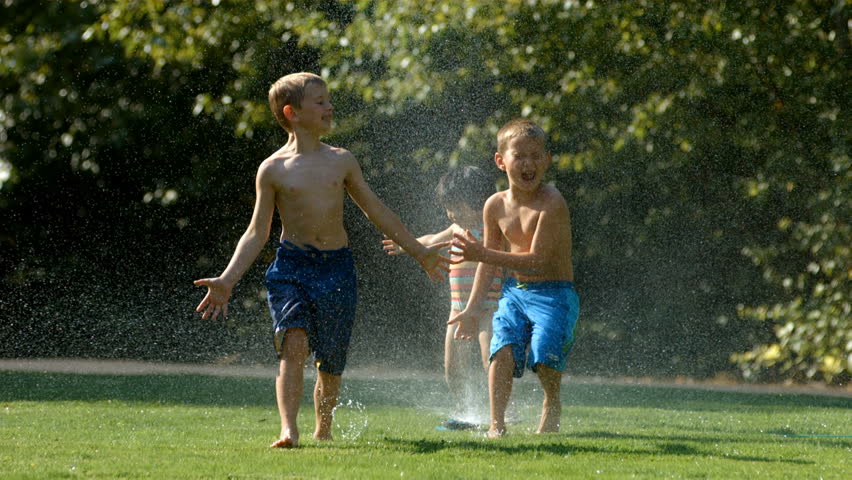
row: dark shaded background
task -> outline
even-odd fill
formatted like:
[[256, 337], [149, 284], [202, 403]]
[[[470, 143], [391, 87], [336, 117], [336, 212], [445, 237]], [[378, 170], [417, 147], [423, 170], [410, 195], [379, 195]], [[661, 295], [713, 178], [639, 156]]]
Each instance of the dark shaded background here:
[[[220, 273], [250, 218], [256, 165], [286, 139], [265, 105], [267, 87], [284, 73], [313, 70], [329, 79], [336, 110], [336, 130], [326, 141], [353, 150], [374, 189], [419, 236], [448, 225], [432, 194], [437, 177], [453, 166], [472, 163], [491, 171], [496, 129], [509, 118], [528, 115], [548, 130], [555, 161], [548, 177], [568, 198], [573, 220], [576, 278], [583, 306], [570, 372], [581, 374], [679, 376], [737, 375], [747, 379], [848, 380], [851, 348], [849, 272], [849, 10], [845, 2], [739, 2], [735, 4], [616, 2], [593, 6], [572, 2], [502, 5], [485, 2], [223, 2], [215, 7], [203, 2], [38, 2], [6, 0], [0, 10], [0, 357], [90, 357], [185, 361], [273, 362], [261, 274], [273, 254], [272, 243], [234, 292], [228, 321], [202, 322], [192, 310], [204, 294], [191, 280]], [[410, 258], [386, 258], [380, 247], [381, 235], [349, 201], [345, 219], [357, 260], [361, 298], [351, 363], [440, 369], [443, 331], [449, 303], [446, 284], [433, 285]]]

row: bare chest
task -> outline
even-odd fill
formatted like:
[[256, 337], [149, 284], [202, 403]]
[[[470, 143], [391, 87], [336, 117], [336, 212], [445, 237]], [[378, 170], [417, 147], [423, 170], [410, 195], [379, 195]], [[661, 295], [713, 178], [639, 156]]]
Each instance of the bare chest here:
[[306, 198], [315, 198], [313, 199], [336, 197], [344, 190], [344, 172], [340, 169], [333, 166], [319, 165], [302, 165], [294, 168], [289, 168], [279, 177], [277, 186], [280, 195], [287, 199], [294, 200]]
[[512, 246], [512, 251], [529, 251], [536, 229], [540, 215], [540, 211], [525, 207], [509, 210], [499, 222], [500, 228], [504, 236]]

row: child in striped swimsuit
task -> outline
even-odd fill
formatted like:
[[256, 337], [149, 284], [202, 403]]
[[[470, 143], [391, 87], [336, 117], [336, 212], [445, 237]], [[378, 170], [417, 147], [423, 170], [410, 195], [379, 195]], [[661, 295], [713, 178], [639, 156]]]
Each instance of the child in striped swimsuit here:
[[[436, 190], [439, 203], [445, 210], [452, 224], [442, 232], [418, 237], [419, 243], [428, 246], [451, 240], [456, 233], [464, 235], [467, 230], [482, 241], [482, 209], [485, 202], [495, 191], [493, 179], [477, 167], [467, 166], [453, 169], [441, 178]], [[467, 355], [470, 344], [453, 340], [457, 325], [448, 325], [445, 333], [444, 354], [445, 379], [457, 409], [456, 415], [463, 416], [470, 414], [466, 400], [472, 386], [466, 380], [466, 371], [470, 369]], [[478, 324], [478, 342], [473, 342], [478, 348], [482, 366], [486, 374], [489, 367], [489, 346], [491, 339], [491, 317], [496, 310], [501, 292], [502, 278], [498, 273], [494, 279], [481, 308]], [[450, 265], [449, 279], [451, 298], [450, 319], [465, 309], [472, 289], [478, 262], [463, 262]], [[469, 429], [477, 426], [473, 423], [452, 417], [441, 425], [443, 429]], [[405, 253], [392, 241], [387, 239], [383, 241], [385, 251], [391, 255]]]

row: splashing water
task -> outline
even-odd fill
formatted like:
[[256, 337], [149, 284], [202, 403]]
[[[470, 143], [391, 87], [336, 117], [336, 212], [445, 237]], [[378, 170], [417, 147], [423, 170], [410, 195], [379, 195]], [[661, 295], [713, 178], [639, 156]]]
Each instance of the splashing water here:
[[335, 433], [342, 439], [351, 441], [357, 439], [366, 429], [368, 425], [368, 418], [365, 407], [359, 402], [350, 399], [345, 402], [339, 403], [333, 410]]
[[468, 375], [464, 384], [454, 418], [462, 422], [481, 426], [488, 425], [489, 420], [487, 403], [488, 395], [487, 390], [482, 382], [477, 382], [473, 375]]
[[482, 368], [479, 347], [475, 342], [465, 343], [458, 342], [451, 345], [451, 354], [446, 361], [449, 366], [445, 368], [445, 375], [440, 390], [450, 394], [433, 410], [438, 414], [444, 416], [445, 420], [438, 429], [460, 430], [481, 429], [489, 423], [488, 406], [487, 376], [486, 371]]

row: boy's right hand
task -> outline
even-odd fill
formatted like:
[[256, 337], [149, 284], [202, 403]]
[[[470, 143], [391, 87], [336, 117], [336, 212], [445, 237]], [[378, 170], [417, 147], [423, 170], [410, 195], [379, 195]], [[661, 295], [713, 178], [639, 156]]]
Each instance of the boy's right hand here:
[[212, 315], [211, 320], [215, 320], [221, 312], [226, 318], [228, 311], [228, 302], [233, 286], [220, 277], [208, 278], [196, 280], [192, 283], [197, 286], [205, 286], [209, 289], [201, 302], [196, 308], [196, 312], [203, 312], [202, 319], [206, 319]]
[[454, 233], [452, 243], [453, 253], [460, 257], [453, 263], [459, 263], [463, 261], [470, 261], [481, 262], [485, 255], [486, 249], [482, 242], [477, 241], [470, 231], [466, 230], [463, 235], [459, 233]]

